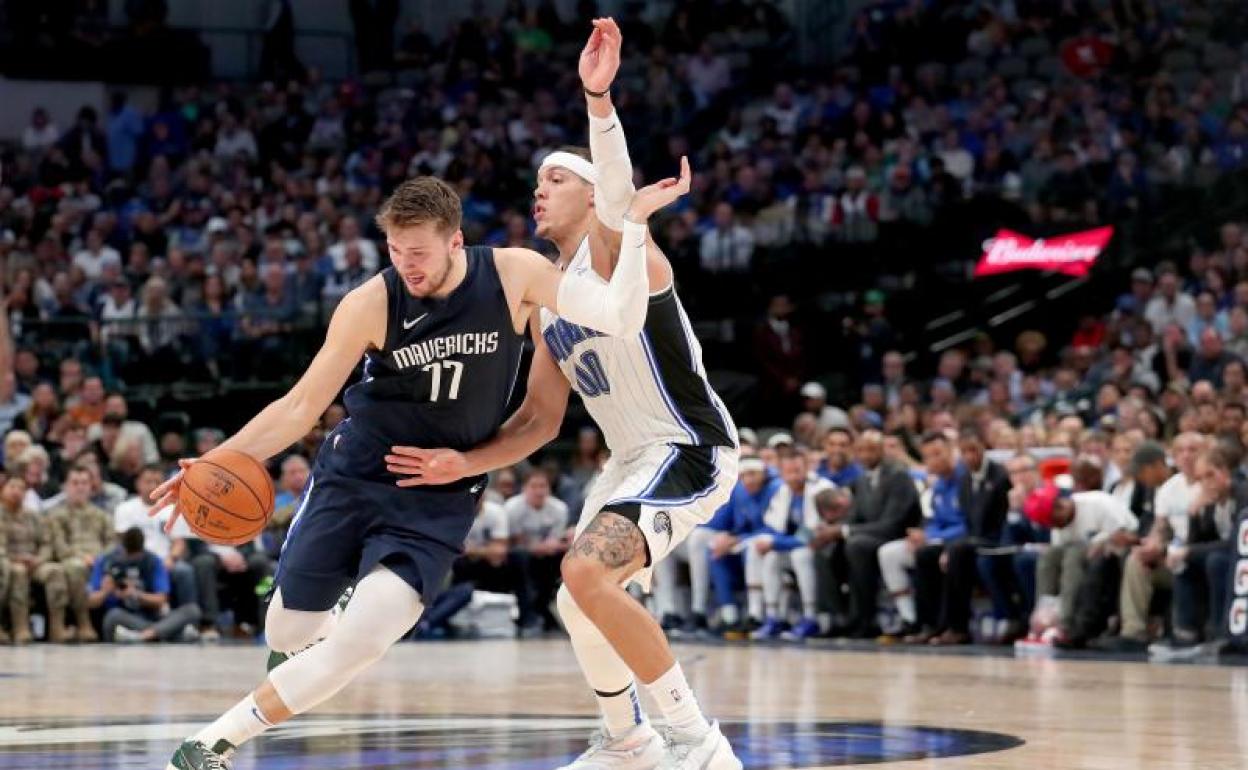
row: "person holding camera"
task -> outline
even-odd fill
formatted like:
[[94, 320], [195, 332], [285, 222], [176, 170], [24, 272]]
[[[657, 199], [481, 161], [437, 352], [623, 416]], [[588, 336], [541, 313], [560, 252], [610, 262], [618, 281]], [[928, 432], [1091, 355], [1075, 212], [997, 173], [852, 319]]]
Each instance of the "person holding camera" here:
[[145, 550], [143, 531], [135, 527], [122, 534], [121, 546], [96, 561], [90, 580], [89, 608], [93, 609], [104, 608], [103, 637], [105, 641], [130, 642], [180, 641], [188, 629], [194, 629], [202, 614], [197, 603], [187, 603], [171, 611], [169, 607], [170, 578], [162, 558]]

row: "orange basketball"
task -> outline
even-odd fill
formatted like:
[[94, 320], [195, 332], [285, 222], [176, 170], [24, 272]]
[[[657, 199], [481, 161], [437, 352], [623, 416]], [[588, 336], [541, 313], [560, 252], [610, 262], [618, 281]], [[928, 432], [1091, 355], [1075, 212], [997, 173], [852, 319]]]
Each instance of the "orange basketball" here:
[[273, 511], [275, 493], [272, 479], [264, 466], [252, 457], [237, 451], [219, 448], [210, 452], [191, 465], [184, 475], [180, 486], [179, 506], [193, 531], [206, 542], [223, 545], [238, 545], [251, 541], [264, 529]]

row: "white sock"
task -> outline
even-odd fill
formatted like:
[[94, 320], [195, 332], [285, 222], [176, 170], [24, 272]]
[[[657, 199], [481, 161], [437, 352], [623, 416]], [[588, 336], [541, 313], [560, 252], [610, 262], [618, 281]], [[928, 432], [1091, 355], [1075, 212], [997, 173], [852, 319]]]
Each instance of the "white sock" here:
[[641, 709], [633, 674], [599, 629], [593, 624], [576, 603], [567, 588], [563, 585], [557, 594], [557, 607], [571, 640], [575, 655], [588, 683], [595, 693], [602, 713], [606, 732], [613, 737], [619, 737], [646, 720]]
[[250, 694], [194, 737], [211, 749], [221, 740], [226, 740], [232, 747], [237, 747], [273, 726], [262, 714], [252, 695]]
[[758, 620], [762, 620], [764, 614], [763, 603], [763, 593], [761, 587], [747, 587], [748, 617]]
[[645, 686], [649, 694], [657, 704], [669, 727], [677, 731], [694, 735], [703, 735], [710, 729], [710, 725], [700, 710], [697, 700], [684, 675], [678, 662], [672, 668], [653, 682]]
[[917, 620], [917, 613], [915, 600], [912, 592], [894, 597], [896, 607], [901, 618], [908, 624], [914, 624]]
[[641, 709], [640, 701], [635, 682], [631, 682], [624, 689], [610, 694], [595, 690], [595, 695], [602, 714], [606, 731], [610, 736], [618, 738], [644, 722], [644, 715]]
[[725, 605], [719, 609], [721, 620], [725, 626], [734, 626], [738, 624], [740, 619], [740, 613], [739, 608], [735, 605]]

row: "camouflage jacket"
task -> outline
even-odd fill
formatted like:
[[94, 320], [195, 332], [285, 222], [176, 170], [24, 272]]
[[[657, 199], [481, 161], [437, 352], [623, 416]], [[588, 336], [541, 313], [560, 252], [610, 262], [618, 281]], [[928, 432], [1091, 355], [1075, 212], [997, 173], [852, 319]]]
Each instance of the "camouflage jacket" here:
[[45, 518], [27, 509], [20, 512], [11, 512], [0, 507], [0, 539], [6, 543], [4, 552], [10, 557], [35, 555], [42, 561], [52, 560], [59, 548], [55, 540], [55, 530]]
[[79, 506], [64, 502], [49, 511], [46, 515], [49, 524], [56, 532], [58, 551], [55, 558], [59, 560], [82, 556], [96, 557], [110, 550], [114, 546], [115, 537], [112, 519], [101, 509], [90, 503]]

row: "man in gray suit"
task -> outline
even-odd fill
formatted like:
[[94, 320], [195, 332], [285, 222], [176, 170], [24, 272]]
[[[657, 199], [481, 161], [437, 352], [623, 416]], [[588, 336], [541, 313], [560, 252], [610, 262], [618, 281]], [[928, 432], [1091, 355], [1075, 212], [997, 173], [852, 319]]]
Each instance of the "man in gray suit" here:
[[865, 472], [852, 484], [853, 503], [846, 523], [835, 526], [834, 536], [844, 543], [849, 570], [849, 580], [853, 603], [850, 636], [857, 638], [875, 638], [879, 633], [876, 616], [879, 573], [877, 550], [885, 543], [905, 537], [908, 528], [921, 526], [922, 516], [918, 492], [907, 470], [900, 465], [884, 459], [882, 433], [871, 429], [862, 433], [854, 445], [855, 456]]

